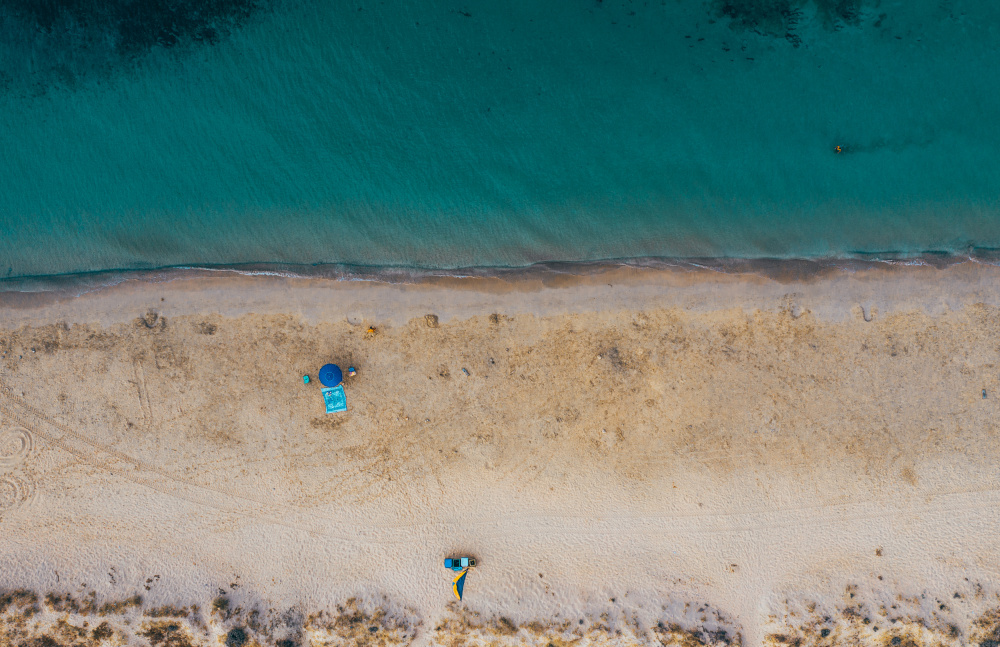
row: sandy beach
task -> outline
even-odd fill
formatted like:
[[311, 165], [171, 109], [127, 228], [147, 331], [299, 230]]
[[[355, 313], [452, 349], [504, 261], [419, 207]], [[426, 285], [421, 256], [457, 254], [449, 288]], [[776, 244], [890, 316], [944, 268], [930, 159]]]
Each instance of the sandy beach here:
[[[1000, 268], [972, 262], [941, 268], [917, 265], [819, 272], [726, 273], [707, 269], [606, 268], [581, 275], [550, 271], [504, 278], [434, 278], [398, 283], [179, 272], [160, 282], [130, 281], [85, 294], [0, 294], [0, 645], [79, 645], [550, 645], [997, 645], [1000, 638], [998, 424], [1000, 389]], [[325, 415], [315, 372], [327, 361], [359, 369], [345, 384], [348, 412]], [[462, 603], [455, 602], [442, 558], [456, 553], [477, 556]]]

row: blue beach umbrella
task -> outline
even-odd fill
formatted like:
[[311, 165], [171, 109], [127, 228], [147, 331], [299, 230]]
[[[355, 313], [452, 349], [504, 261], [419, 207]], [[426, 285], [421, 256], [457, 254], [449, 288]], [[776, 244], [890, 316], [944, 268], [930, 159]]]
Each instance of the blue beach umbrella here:
[[464, 589], [464, 585], [468, 569], [464, 569], [453, 581], [453, 591], [459, 601], [461, 601]]
[[319, 371], [319, 379], [322, 384], [327, 387], [335, 387], [343, 382], [343, 375], [341, 370], [336, 364], [325, 364]]

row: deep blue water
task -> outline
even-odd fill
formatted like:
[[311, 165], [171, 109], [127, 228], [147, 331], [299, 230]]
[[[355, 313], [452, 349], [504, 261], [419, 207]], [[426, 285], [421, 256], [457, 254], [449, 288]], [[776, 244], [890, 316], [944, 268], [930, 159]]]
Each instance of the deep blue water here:
[[163, 0], [9, 0], [0, 10], [0, 277], [201, 264], [334, 263], [428, 267], [517, 266], [539, 261], [644, 257], [839, 257], [868, 252], [920, 253], [1000, 246], [1000, 5], [987, 1], [938, 0], [934, 2], [837, 0], [478, 1], [190, 0], [191, 5]]

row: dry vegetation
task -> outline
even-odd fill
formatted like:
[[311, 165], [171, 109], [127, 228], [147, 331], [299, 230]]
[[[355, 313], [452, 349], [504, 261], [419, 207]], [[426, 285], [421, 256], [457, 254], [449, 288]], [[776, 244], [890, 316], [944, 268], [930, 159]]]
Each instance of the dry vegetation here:
[[[1000, 634], [1000, 612], [995, 608], [984, 613], [970, 614], [970, 608], [997, 603], [987, 598], [981, 586], [970, 584], [941, 597], [924, 593], [910, 595], [869, 592], [862, 594], [856, 586], [848, 586], [839, 605], [825, 605], [814, 601], [798, 602], [786, 601], [787, 613], [771, 618], [771, 628], [764, 642], [769, 647], [833, 647], [837, 645], [854, 645], [860, 647], [961, 647], [967, 646], [996, 647]], [[964, 619], [971, 615], [975, 618], [970, 623]]]
[[[711, 629], [704, 626], [682, 627], [680, 623], [662, 621], [647, 629], [633, 619], [625, 617], [612, 618], [608, 612], [592, 617], [545, 622], [534, 620], [518, 624], [506, 616], [496, 615], [488, 617], [453, 604], [449, 609], [450, 613], [435, 625], [432, 635], [432, 644], [444, 647], [527, 646], [554, 647], [615, 645], [619, 646], [682, 647], [740, 647], [742, 640], [738, 629], [728, 624], [720, 613], [701, 608], [708, 613], [702, 617], [710, 621]], [[718, 628], [722, 625], [729, 625], [728, 629]]]
[[43, 596], [28, 590], [16, 590], [0, 594], [0, 645], [15, 647], [108, 647], [122, 645], [148, 645], [152, 647], [266, 647], [327, 647], [354, 645], [361, 647], [389, 647], [411, 643], [419, 623], [412, 614], [402, 611], [390, 611], [391, 605], [368, 607], [353, 598], [331, 610], [321, 610], [307, 615], [296, 609], [277, 611], [273, 609], [232, 607], [224, 595], [212, 601], [210, 614], [203, 614], [200, 605], [144, 607], [139, 596], [96, 604], [94, 593], [78, 596], [62, 593], [50, 593]]
[[116, 602], [95, 603], [93, 593], [78, 597], [62, 593], [40, 596], [32, 591], [18, 590], [0, 595], [0, 644], [18, 647], [107, 647], [139, 644], [154, 647], [391, 647], [410, 645], [419, 635], [427, 638], [430, 644], [445, 647], [471, 647], [491, 645], [566, 647], [573, 645], [631, 645], [685, 647], [740, 647], [742, 642], [738, 628], [728, 624], [720, 612], [699, 608], [700, 617], [708, 620], [707, 625], [686, 628], [675, 622], [662, 621], [651, 627], [641, 627], [634, 619], [609, 617], [609, 613], [571, 620], [517, 622], [501, 615], [486, 617], [456, 604], [450, 605], [445, 615], [429, 628], [410, 610], [403, 609], [384, 599], [372, 605], [353, 598], [331, 609], [305, 612], [301, 609], [278, 610], [260, 607], [248, 608], [232, 605], [224, 595], [209, 603], [209, 614], [203, 614], [200, 605], [144, 607], [138, 596]]

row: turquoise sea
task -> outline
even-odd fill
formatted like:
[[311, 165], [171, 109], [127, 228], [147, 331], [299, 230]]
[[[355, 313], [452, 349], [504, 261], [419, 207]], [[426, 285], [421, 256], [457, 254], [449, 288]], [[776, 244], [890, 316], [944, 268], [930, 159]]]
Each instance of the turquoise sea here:
[[815, 258], [953, 253], [1000, 246], [1000, 4], [986, 0], [602, 0], [409, 0], [187, 0], [9, 0], [0, 7], [0, 278], [175, 266], [332, 264], [428, 268], [509, 267], [541, 262], [657, 257]]

